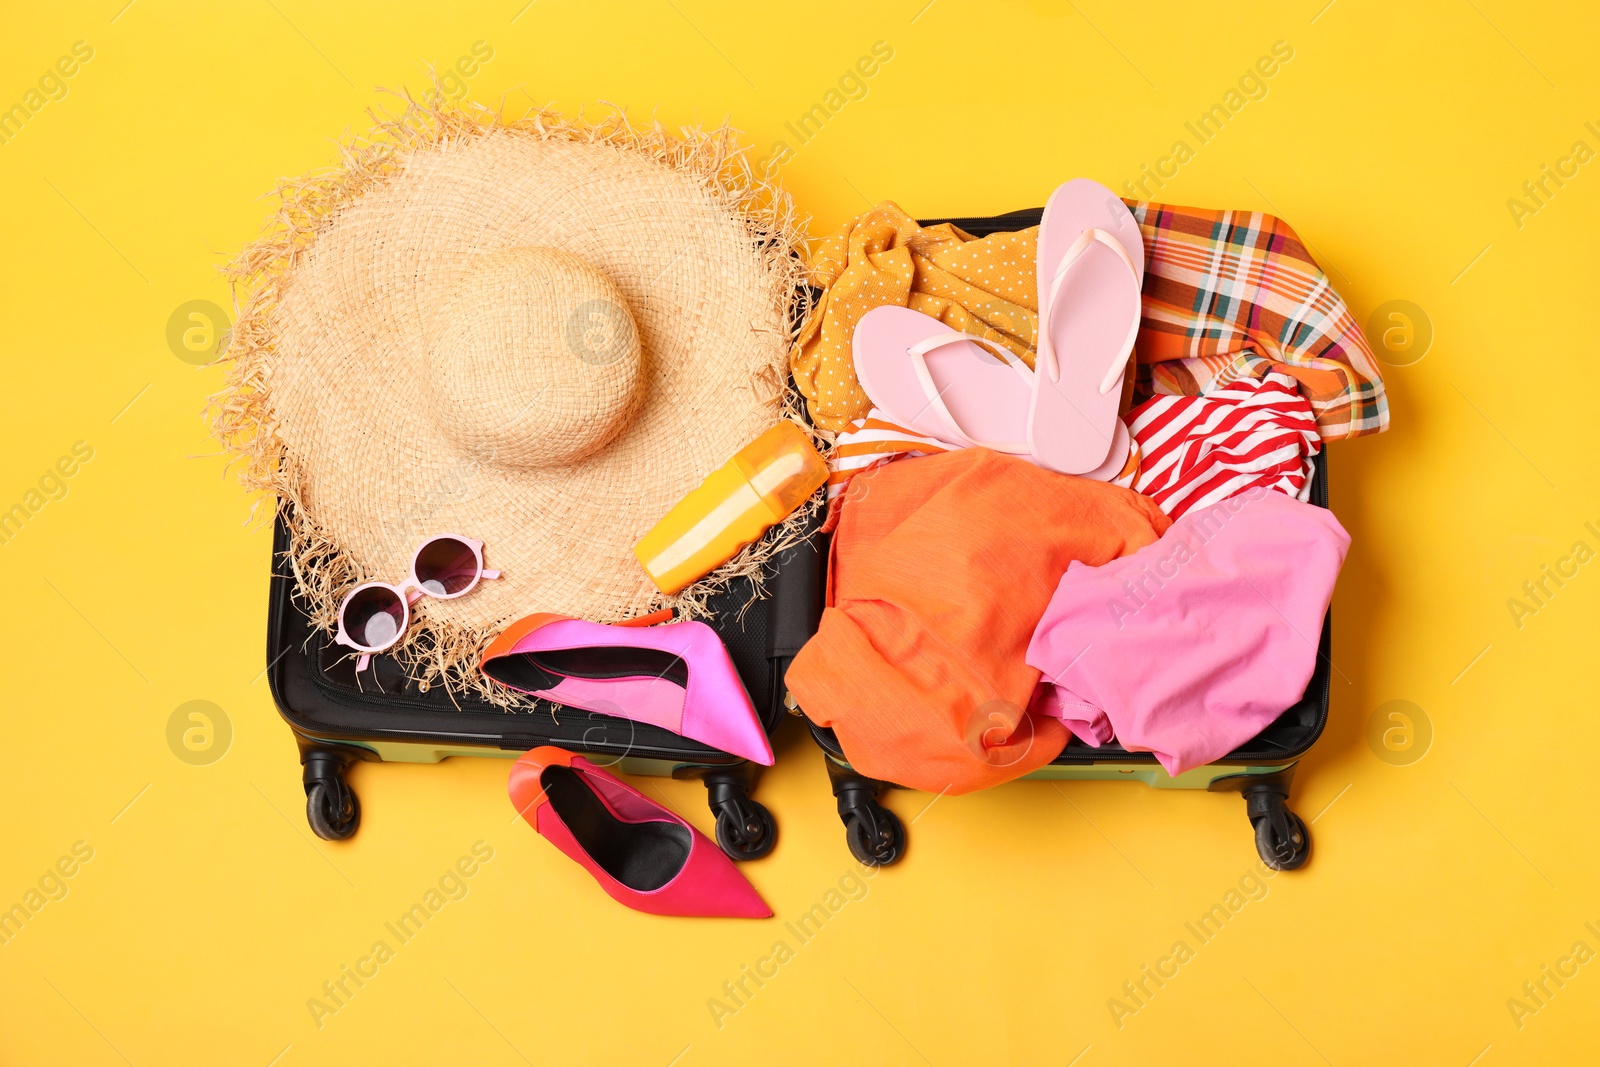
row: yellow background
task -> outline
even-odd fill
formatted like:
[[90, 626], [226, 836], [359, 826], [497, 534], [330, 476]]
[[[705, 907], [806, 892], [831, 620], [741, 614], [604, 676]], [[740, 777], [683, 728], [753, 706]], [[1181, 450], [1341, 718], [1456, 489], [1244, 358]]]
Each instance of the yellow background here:
[[[607, 6], [552, 0], [432, 4], [102, 2], [9, 4], [0, 41], [0, 107], [11, 104], [80, 39], [95, 54], [0, 152], [0, 507], [10, 507], [80, 439], [95, 456], [1, 551], [5, 711], [0, 907], [19, 900], [79, 840], [95, 854], [0, 953], [0, 1061], [8, 1064], [709, 1063], [1049, 1063], [1498, 1064], [1595, 1062], [1600, 963], [1590, 962], [1519, 1026], [1506, 1002], [1600, 926], [1594, 644], [1600, 565], [1591, 563], [1518, 628], [1506, 602], [1581, 539], [1600, 549], [1592, 359], [1600, 164], [1590, 163], [1519, 227], [1505, 203], [1600, 123], [1594, 16], [1577, 5], [1356, 0], [1230, 3], [1205, 19], [1100, 1], [756, 6], [683, 0]], [[503, 759], [357, 767], [365, 823], [352, 842], [317, 842], [306, 828], [295, 748], [261, 677], [269, 540], [209, 443], [199, 412], [222, 372], [180, 362], [164, 340], [168, 315], [186, 300], [231, 301], [216, 266], [259, 230], [275, 179], [327, 164], [383, 87], [414, 86], [483, 40], [495, 55], [467, 84], [473, 99], [619, 104], [670, 123], [732, 117], [762, 154], [878, 40], [895, 54], [782, 170], [817, 234], [886, 197], [921, 215], [994, 213], [1039, 204], [1061, 180], [1087, 174], [1117, 188], [1158, 158], [1278, 40], [1295, 55], [1159, 195], [1171, 202], [1274, 211], [1305, 236], [1360, 319], [1393, 298], [1416, 302], [1435, 331], [1425, 359], [1387, 370], [1394, 430], [1332, 447], [1333, 506], [1355, 541], [1337, 596], [1333, 717], [1297, 777], [1292, 805], [1315, 824], [1311, 865], [1277, 878], [1119, 1029], [1107, 1005], [1256, 863], [1240, 800], [1121, 784], [1023, 783], [964, 798], [891, 797], [911, 828], [911, 848], [719, 1028], [706, 1004], [852, 869], [819, 756], [793, 721], [758, 795], [780, 819], [778, 851], [744, 869], [780, 915], [776, 922], [663, 921], [619, 908], [510, 811]], [[495, 853], [454, 901], [319, 1030], [305, 1003], [480, 839]], [[231, 750], [209, 767], [180, 762], [165, 741], [171, 712], [193, 698], [216, 702], [232, 721]], [[1391, 699], [1417, 704], [1434, 733], [1429, 751], [1379, 758], [1366, 739], [1369, 716]], [[650, 781], [650, 787], [709, 830], [700, 784]]]

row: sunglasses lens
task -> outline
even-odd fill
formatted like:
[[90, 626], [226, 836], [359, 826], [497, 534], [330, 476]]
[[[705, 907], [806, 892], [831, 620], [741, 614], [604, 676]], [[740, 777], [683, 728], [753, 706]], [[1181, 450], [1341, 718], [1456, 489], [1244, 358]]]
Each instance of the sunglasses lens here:
[[415, 569], [416, 579], [424, 591], [434, 596], [450, 596], [460, 593], [469, 587], [479, 574], [478, 560], [471, 546], [454, 537], [439, 537], [429, 542], [417, 553]]
[[374, 586], [358, 591], [344, 605], [342, 615], [345, 631], [354, 641], [369, 650], [380, 650], [394, 643], [400, 632], [405, 616], [405, 606], [399, 595], [384, 587]]

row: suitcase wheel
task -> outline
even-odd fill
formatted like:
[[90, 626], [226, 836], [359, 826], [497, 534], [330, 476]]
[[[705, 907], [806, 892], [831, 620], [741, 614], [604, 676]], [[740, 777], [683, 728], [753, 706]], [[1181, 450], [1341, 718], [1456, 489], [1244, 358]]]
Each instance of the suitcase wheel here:
[[320, 782], [312, 786], [307, 795], [307, 820], [317, 836], [326, 840], [342, 840], [351, 837], [358, 827], [360, 815], [359, 804], [355, 795], [341, 779], [336, 779], [332, 784]]
[[1293, 870], [1303, 866], [1309, 857], [1310, 841], [1309, 831], [1300, 816], [1280, 805], [1274, 813], [1256, 823], [1255, 832], [1258, 853], [1265, 864], [1275, 870]]
[[862, 864], [870, 866], [886, 866], [897, 862], [903, 854], [906, 842], [904, 825], [892, 811], [873, 800], [853, 808], [842, 816], [846, 830], [847, 843], [851, 853]]
[[1254, 828], [1257, 851], [1262, 861], [1273, 870], [1287, 871], [1297, 869], [1304, 865], [1309, 857], [1311, 842], [1308, 828], [1302, 819], [1287, 807], [1286, 787], [1264, 780], [1259, 784], [1245, 785], [1241, 790], [1246, 800], [1248, 814]]
[[845, 763], [824, 756], [831, 787], [837, 801], [837, 810], [846, 830], [847, 844], [852, 855], [862, 864], [875, 867], [887, 866], [896, 862], [903, 856], [906, 845], [906, 834], [904, 826], [891, 810], [880, 803], [878, 797], [889, 788], [888, 784], [860, 775]]
[[715, 818], [715, 837], [718, 845], [732, 860], [743, 861], [758, 859], [770, 853], [776, 845], [777, 830], [774, 818], [766, 807], [748, 796], [748, 780], [740, 773], [707, 772], [703, 777], [708, 790], [708, 804]]
[[732, 858], [740, 861], [757, 859], [769, 854], [775, 846], [777, 835], [775, 822], [769, 810], [758, 802], [745, 798], [740, 805], [726, 805], [713, 809], [716, 815], [715, 836], [719, 847]]
[[303, 781], [307, 798], [307, 820], [314, 833], [323, 840], [344, 840], [354, 835], [360, 823], [360, 807], [356, 796], [346, 782], [344, 771], [348, 758], [340, 754], [312, 751], [303, 756]]

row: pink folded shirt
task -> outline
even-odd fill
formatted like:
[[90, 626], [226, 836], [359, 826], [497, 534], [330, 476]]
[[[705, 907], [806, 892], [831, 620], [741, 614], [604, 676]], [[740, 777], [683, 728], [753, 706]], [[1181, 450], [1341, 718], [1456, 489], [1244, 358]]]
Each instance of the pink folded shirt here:
[[1025, 661], [1044, 675], [1033, 710], [1059, 718], [1073, 733], [1096, 748], [1115, 737], [1127, 750], [1152, 752], [1172, 776], [1220, 758], [1257, 734], [1301, 698], [1315, 666], [1323, 618], [1350, 538], [1330, 512], [1260, 485], [1213, 505], [1190, 510], [1155, 543], [1100, 567], [1070, 564], [1031, 640]]

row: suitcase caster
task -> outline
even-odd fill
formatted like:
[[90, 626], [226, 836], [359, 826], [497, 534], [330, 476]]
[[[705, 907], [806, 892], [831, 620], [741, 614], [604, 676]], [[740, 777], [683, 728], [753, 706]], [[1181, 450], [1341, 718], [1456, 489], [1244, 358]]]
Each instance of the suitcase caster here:
[[708, 791], [708, 804], [715, 818], [715, 838], [722, 851], [736, 861], [754, 860], [768, 855], [775, 846], [777, 838], [776, 823], [769, 810], [748, 796], [749, 786], [743, 774], [711, 771], [702, 776]]
[[1258, 855], [1270, 869], [1283, 871], [1294, 870], [1304, 865], [1309, 857], [1311, 843], [1308, 828], [1301, 818], [1287, 807], [1288, 783], [1278, 781], [1275, 775], [1240, 787], [1247, 805], [1247, 813], [1254, 829]]
[[1266, 865], [1275, 870], [1293, 870], [1303, 866], [1309, 857], [1310, 847], [1309, 831], [1301, 818], [1290, 810], [1280, 801], [1255, 823], [1255, 835], [1258, 854]]
[[864, 865], [877, 867], [890, 865], [899, 861], [904, 852], [906, 841], [903, 824], [891, 810], [871, 800], [840, 814], [846, 828], [847, 844], [853, 856]]
[[345, 781], [345, 769], [350, 761], [344, 754], [322, 749], [312, 749], [303, 754], [303, 781], [307, 798], [307, 821], [318, 838], [331, 841], [348, 839], [356, 833], [360, 820], [360, 807], [356, 796]]
[[845, 827], [847, 844], [851, 853], [857, 861], [867, 866], [880, 867], [894, 864], [902, 858], [906, 845], [905, 827], [892, 811], [878, 802], [878, 795], [889, 786], [884, 783], [858, 775], [850, 769], [825, 756], [831, 786], [837, 801], [837, 810]]
[[1272, 870], [1289, 871], [1302, 867], [1309, 858], [1311, 843], [1309, 831], [1303, 820], [1288, 808], [1287, 800], [1296, 765], [1291, 764], [1271, 773], [1232, 775], [1214, 780], [1208, 787], [1213, 792], [1237, 791], [1244, 797], [1255, 837], [1257, 852], [1263, 863]]

